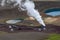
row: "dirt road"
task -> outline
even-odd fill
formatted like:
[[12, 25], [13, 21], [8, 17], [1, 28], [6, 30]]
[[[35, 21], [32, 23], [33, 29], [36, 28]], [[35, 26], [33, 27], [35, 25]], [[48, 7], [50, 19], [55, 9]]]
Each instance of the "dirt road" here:
[[[26, 32], [20, 31], [22, 32], [18, 31], [20, 32], [10, 33], [0, 33], [0, 40], [43, 40], [48, 37], [49, 34], [52, 33], [60, 33], [60, 26], [52, 25], [47, 25], [47, 31], [45, 32], [34, 32], [36, 31], [31, 32], [31, 31]], [[7, 29], [6, 26], [5, 28]], [[4, 28], [4, 27], [3, 26], [3, 28]], [[2, 34], [2, 35], [1, 36], [1, 34]]]
[[42, 40], [47, 37], [48, 34], [47, 33], [39, 32], [21, 32], [19, 33], [11, 33], [0, 35], [0, 40]]

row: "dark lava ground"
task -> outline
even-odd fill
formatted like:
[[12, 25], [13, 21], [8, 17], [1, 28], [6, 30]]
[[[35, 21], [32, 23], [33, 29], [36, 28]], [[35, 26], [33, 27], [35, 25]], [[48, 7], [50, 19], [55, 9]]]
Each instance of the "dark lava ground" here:
[[[60, 33], [60, 26], [53, 25], [51, 24], [47, 24], [47, 27], [46, 25], [47, 30], [43, 31], [39, 31], [38, 28], [40, 27], [34, 26], [36, 27], [22, 25], [10, 25], [12, 26], [14, 30], [13, 33], [20, 32], [40, 32], [53, 33]], [[0, 31], [2, 31], [12, 33], [9, 28], [8, 26], [11, 24], [7, 25], [9, 24], [0, 24]]]

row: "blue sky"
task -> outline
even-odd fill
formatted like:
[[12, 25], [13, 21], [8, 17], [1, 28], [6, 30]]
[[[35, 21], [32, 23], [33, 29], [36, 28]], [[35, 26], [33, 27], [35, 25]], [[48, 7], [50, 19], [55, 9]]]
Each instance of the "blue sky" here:
[[55, 16], [60, 15], [60, 11], [54, 11], [52, 12], [47, 13], [45, 14]]

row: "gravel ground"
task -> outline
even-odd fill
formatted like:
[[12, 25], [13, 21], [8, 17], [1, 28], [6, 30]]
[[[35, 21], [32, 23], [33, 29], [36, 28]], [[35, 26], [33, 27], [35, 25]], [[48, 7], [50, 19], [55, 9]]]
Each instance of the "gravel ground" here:
[[[60, 33], [60, 26], [52, 25], [51, 24], [47, 25], [47, 31], [42, 31], [40, 32], [36, 31], [32, 31], [31, 29], [27, 31], [26, 30], [28, 29], [24, 29], [23, 32], [21, 28], [21, 31], [17, 30], [13, 31], [15, 32], [10, 32], [9, 28], [8, 30], [8, 25], [2, 24], [4, 25], [0, 24], [0, 31], [4, 32], [8, 32], [9, 33], [5, 33], [1, 35], [0, 33], [0, 40], [45, 40], [43, 39], [47, 38], [48, 35], [52, 33]], [[32, 28], [30, 27], [24, 26], [26, 27], [23, 28]], [[23, 27], [21, 26], [16, 26], [19, 27]]]
[[21, 32], [17, 33], [5, 34], [0, 36], [0, 40], [42, 40], [48, 36], [48, 33], [36, 32]]

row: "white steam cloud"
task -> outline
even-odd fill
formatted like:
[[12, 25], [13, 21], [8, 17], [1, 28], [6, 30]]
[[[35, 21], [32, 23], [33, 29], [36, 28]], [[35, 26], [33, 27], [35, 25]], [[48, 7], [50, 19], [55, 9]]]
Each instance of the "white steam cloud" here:
[[[44, 26], [46, 26], [42, 19], [40, 14], [39, 14], [38, 10], [35, 9], [35, 5], [33, 1], [31, 0], [24, 0], [24, 2], [21, 1], [23, 0], [11, 0], [9, 1], [16, 2], [14, 5], [14, 6], [19, 5], [18, 7], [20, 7], [18, 9], [23, 11], [27, 11], [27, 14], [30, 16], [34, 17], [38, 22]], [[2, 0], [1, 6], [2, 5], [3, 6], [5, 2], [5, 0]], [[9, 2], [8, 0], [7, 2]]]
[[40, 14], [39, 14], [38, 10], [35, 9], [35, 6], [33, 1], [26, 0], [24, 4], [25, 9], [26, 7], [27, 12], [29, 15], [30, 16], [34, 17], [38, 22], [44, 26], [46, 26], [42, 19]]

